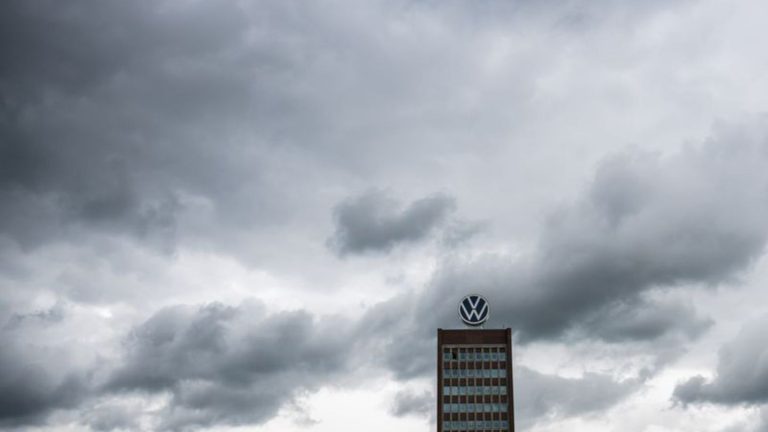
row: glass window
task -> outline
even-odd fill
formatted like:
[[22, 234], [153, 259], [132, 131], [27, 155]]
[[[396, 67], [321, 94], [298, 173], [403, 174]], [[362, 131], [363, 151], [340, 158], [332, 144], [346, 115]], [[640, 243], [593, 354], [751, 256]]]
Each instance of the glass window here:
[[466, 387], [460, 386], [462, 387], [458, 387], [459, 393], [459, 395], [466, 395]]
[[509, 426], [508, 421], [502, 420], [501, 423], [502, 428], [504, 429], [508, 429]]
[[491, 377], [494, 378], [498, 378], [499, 376], [499, 371], [498, 369], [495, 369], [491, 370]]
[[507, 390], [506, 386], [502, 386], [501, 388], [500, 386], [500, 393], [501, 395], [505, 395], [507, 394]]
[[502, 369], [501, 371], [500, 369], [500, 377], [505, 378], [506, 378], [507, 374], [506, 373], [506, 369]]

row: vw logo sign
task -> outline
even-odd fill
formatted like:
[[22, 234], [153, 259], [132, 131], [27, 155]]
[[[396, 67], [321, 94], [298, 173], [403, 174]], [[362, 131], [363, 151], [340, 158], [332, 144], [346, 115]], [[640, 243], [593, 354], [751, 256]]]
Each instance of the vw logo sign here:
[[489, 318], [489, 306], [487, 300], [482, 296], [473, 294], [467, 296], [462, 299], [459, 305], [459, 316], [464, 323], [471, 326], [480, 326]]

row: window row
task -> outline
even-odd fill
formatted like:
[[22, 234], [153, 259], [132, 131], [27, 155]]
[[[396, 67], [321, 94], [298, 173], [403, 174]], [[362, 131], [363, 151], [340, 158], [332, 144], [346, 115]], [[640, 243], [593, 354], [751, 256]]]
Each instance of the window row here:
[[507, 431], [509, 428], [509, 422], [505, 420], [499, 421], [481, 421], [443, 421], [443, 431], [458, 431], [462, 430], [479, 431], [496, 431], [500, 430]]
[[503, 352], [444, 352], [444, 361], [502, 361], [506, 360], [506, 354]]
[[507, 395], [507, 386], [466, 386], [468, 387], [460, 386], [443, 386], [443, 396], [488, 395]]
[[507, 374], [506, 369], [445, 369], [443, 373], [444, 378], [506, 378]]
[[492, 403], [488, 404], [480, 403], [469, 403], [465, 404], [457, 403], [443, 403], [443, 409], [445, 413], [492, 413], [507, 412], [508, 408], [507, 404]]

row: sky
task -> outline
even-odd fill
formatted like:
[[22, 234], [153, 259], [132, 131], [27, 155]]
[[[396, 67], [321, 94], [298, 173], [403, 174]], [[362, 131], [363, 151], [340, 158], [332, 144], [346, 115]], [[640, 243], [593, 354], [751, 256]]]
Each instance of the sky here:
[[462, 328], [456, 310], [464, 294], [481, 293], [490, 303], [489, 328], [513, 328], [516, 427], [522, 432], [768, 432], [768, 257], [768, 49], [768, 3], [761, 0], [311, 0], [4, 0], [0, 10], [0, 431], [104, 431], [411, 432], [435, 430], [436, 328]]

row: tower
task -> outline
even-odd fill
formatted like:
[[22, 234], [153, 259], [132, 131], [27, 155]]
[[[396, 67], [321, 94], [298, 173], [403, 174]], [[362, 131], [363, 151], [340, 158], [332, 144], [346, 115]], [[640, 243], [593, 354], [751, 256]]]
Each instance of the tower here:
[[[511, 329], [479, 329], [437, 330], [437, 381], [438, 385], [437, 422], [437, 432], [468, 431], [497, 432], [514, 432], [513, 387]], [[460, 305], [459, 315], [467, 325], [481, 325], [488, 318], [487, 303], [481, 296], [466, 296]]]

